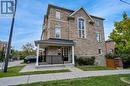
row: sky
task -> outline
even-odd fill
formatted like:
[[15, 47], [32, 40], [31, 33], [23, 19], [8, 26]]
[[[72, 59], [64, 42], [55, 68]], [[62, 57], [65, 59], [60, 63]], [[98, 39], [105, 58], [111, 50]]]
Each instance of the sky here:
[[[22, 45], [27, 43], [28, 42], [32, 43], [33, 45], [35, 40], [40, 40], [40, 36], [41, 36], [43, 22], [44, 16], [46, 13], [48, 4], [51, 4], [63, 7], [74, 10], [76, 10], [80, 8], [82, 6], [86, 9], [89, 14], [105, 18], [104, 23], [105, 40], [107, 40], [109, 35], [112, 31], [114, 28], [113, 24], [115, 23], [113, 22], [120, 21], [122, 18], [122, 13], [125, 11], [130, 17], [130, 5], [127, 4], [122, 2], [119, 0], [16, 0], [18, 1], [16, 15], [15, 21], [13, 34], [12, 43], [13, 48], [20, 50], [22, 49]], [[8, 41], [10, 28], [11, 26], [11, 18], [0, 17], [0, 40], [4, 41]], [[123, 0], [126, 1], [130, 2], [130, 0]]]

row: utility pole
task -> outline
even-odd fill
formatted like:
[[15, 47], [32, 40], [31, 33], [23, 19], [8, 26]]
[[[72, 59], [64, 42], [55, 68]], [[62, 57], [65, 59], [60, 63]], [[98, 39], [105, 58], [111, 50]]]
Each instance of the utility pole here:
[[13, 31], [14, 24], [16, 11], [17, 1], [18, 0], [15, 0], [14, 8], [13, 13], [12, 21], [11, 26], [9, 38], [8, 42], [7, 49], [5, 57], [5, 61], [4, 68], [4, 72], [7, 72], [8, 65], [8, 61], [10, 54], [11, 43], [12, 39]]

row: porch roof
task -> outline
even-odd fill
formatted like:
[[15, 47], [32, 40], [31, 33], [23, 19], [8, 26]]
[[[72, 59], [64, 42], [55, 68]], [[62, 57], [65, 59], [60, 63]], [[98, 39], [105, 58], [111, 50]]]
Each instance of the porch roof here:
[[35, 45], [37, 46], [39, 44], [43, 46], [73, 46], [74, 44], [73, 40], [61, 39], [54, 38], [50, 38], [47, 40], [39, 40], [35, 41]]

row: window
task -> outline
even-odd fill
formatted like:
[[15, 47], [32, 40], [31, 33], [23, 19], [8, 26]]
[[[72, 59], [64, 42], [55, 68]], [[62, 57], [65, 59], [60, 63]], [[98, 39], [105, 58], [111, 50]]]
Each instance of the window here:
[[101, 54], [102, 54], [102, 50], [100, 49], [98, 49], [98, 53]]
[[96, 22], [96, 26], [100, 26], [100, 22], [97, 18], [95, 24]]
[[113, 53], [114, 51], [115, 50], [111, 49], [110, 48], [109, 53]]
[[60, 19], [60, 12], [58, 11], [56, 11], [56, 19]]
[[85, 23], [84, 19], [80, 18], [78, 20], [78, 32], [79, 38], [85, 38]]
[[57, 38], [61, 38], [61, 29], [58, 27], [56, 27], [55, 30], [55, 37]]
[[100, 37], [100, 33], [97, 32], [96, 35], [96, 39], [99, 43], [101, 41]]

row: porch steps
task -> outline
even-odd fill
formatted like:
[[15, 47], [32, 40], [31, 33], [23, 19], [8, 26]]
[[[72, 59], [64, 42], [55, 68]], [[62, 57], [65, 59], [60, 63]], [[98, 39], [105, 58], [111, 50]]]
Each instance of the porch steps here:
[[48, 65], [39, 65], [35, 67], [38, 68], [43, 68], [54, 67], [52, 68], [57, 67], [74, 67], [74, 65], [72, 64], [50, 64]]

